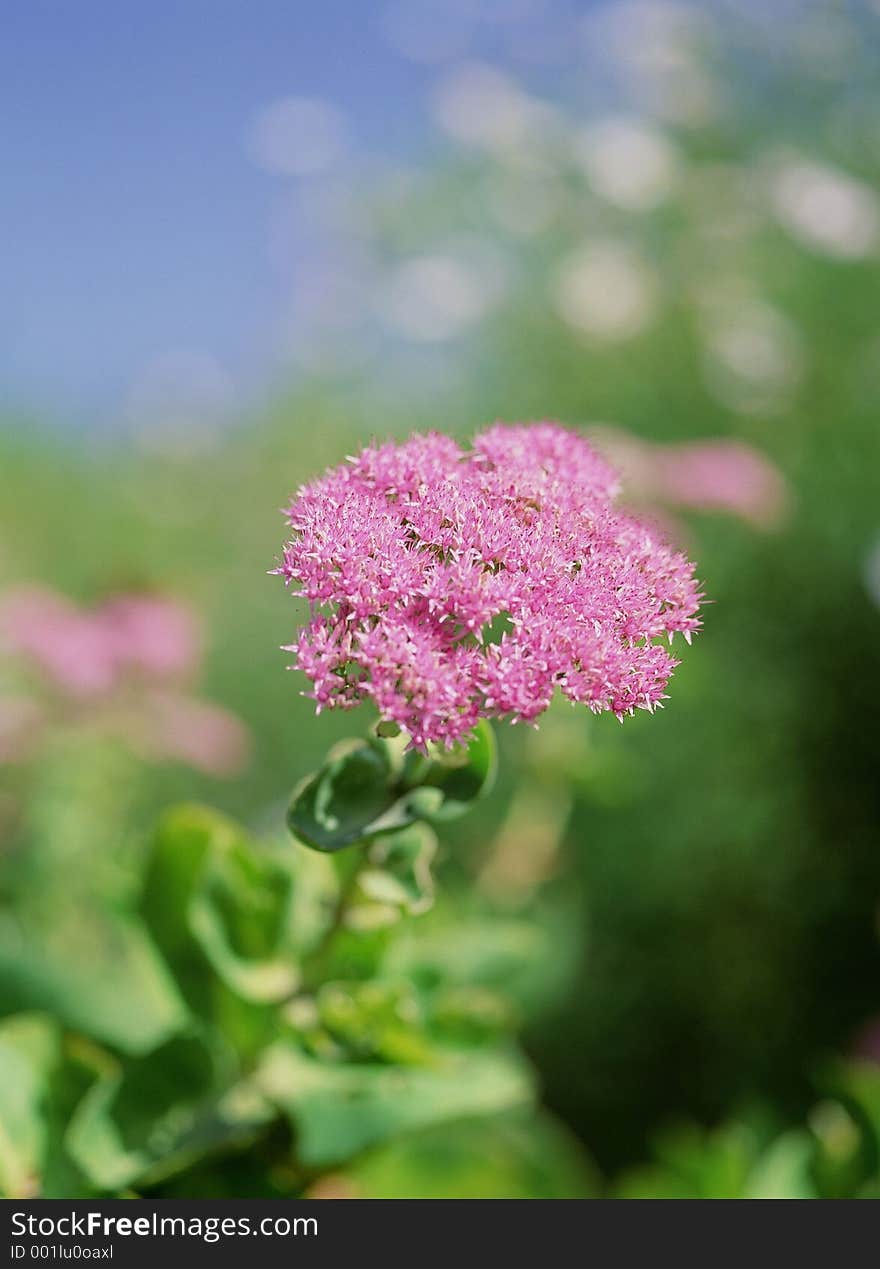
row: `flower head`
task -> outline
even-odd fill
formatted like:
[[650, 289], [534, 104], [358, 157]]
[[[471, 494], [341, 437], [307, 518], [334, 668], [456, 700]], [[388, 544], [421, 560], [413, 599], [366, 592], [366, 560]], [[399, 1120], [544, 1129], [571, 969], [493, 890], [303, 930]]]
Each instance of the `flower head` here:
[[286, 513], [292, 535], [277, 571], [309, 601], [312, 618], [289, 649], [311, 681], [318, 708], [349, 707], [371, 698], [383, 719], [399, 724], [420, 749], [431, 741], [451, 745], [465, 737], [481, 716], [532, 722], [547, 708], [557, 687], [569, 700], [622, 715], [659, 704], [676, 661], [661, 638], [697, 630], [700, 594], [691, 564], [647, 527], [614, 507], [617, 475], [581, 436], [552, 423], [517, 426], [494, 425], [477, 436], [470, 450], [437, 433], [370, 448], [301, 489]]

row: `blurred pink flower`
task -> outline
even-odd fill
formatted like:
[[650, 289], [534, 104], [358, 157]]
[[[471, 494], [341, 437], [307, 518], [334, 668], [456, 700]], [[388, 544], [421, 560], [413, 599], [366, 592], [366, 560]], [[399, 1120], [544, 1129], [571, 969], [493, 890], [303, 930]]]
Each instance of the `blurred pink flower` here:
[[120, 595], [109, 600], [96, 611], [95, 619], [104, 627], [119, 668], [133, 667], [155, 677], [185, 676], [195, 671], [199, 664], [202, 652], [201, 633], [194, 613], [179, 602], [164, 597], [151, 595]]
[[655, 503], [676, 507], [726, 511], [760, 528], [772, 528], [783, 518], [789, 502], [786, 480], [771, 461], [751, 446], [738, 441], [716, 440], [668, 445], [650, 443], [617, 428], [603, 427], [591, 429], [591, 435], [600, 449], [622, 473], [625, 496], [637, 503]]
[[231, 713], [185, 694], [184, 685], [195, 677], [201, 661], [202, 642], [198, 619], [189, 607], [169, 597], [144, 593], [119, 594], [88, 610], [48, 588], [30, 585], [13, 589], [0, 598], [0, 655], [29, 673], [35, 695], [0, 697], [0, 761], [28, 758], [43, 732], [55, 722], [63, 721], [73, 711], [78, 724], [88, 723], [116, 732], [150, 757], [176, 759], [211, 774], [228, 775], [243, 766], [248, 750], [248, 730]]
[[250, 745], [249, 733], [244, 724], [230, 712], [220, 707], [184, 696], [152, 692], [146, 703], [144, 718], [148, 725], [144, 735], [146, 750], [161, 758], [173, 758], [207, 774], [220, 777], [230, 776], [241, 770], [247, 761]]
[[147, 594], [118, 595], [91, 609], [82, 609], [58, 593], [39, 586], [24, 586], [0, 596], [0, 649], [29, 661], [60, 690], [78, 698], [99, 695], [114, 689], [128, 672], [137, 672], [160, 679], [185, 676], [197, 670], [201, 653], [200, 630], [194, 613], [179, 601]]
[[115, 684], [117, 668], [112, 639], [108, 630], [93, 614], [79, 608], [57, 592], [38, 586], [26, 586], [10, 591], [0, 599], [0, 651], [19, 656], [63, 692], [75, 697], [89, 697], [107, 692]]
[[620, 718], [638, 708], [651, 710], [665, 698], [666, 683], [677, 662], [664, 644], [678, 631], [688, 640], [698, 627], [699, 589], [690, 563], [646, 526], [614, 507], [618, 476], [581, 436], [549, 422], [523, 426], [494, 425], [476, 437], [472, 449], [462, 450], [451, 438], [434, 434], [369, 449], [301, 489], [287, 513], [292, 536], [277, 573], [298, 586], [312, 608], [312, 619], [292, 648], [298, 667], [312, 679], [317, 707], [350, 707], [369, 696], [384, 719], [399, 723], [419, 749], [431, 741], [452, 744], [467, 735], [481, 716], [531, 722], [547, 708], [556, 689], [597, 713], [609, 709]]

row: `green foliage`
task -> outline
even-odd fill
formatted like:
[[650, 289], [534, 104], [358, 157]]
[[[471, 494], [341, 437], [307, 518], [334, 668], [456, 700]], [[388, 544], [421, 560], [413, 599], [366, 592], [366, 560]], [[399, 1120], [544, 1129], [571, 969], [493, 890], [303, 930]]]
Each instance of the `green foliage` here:
[[390, 1138], [445, 1121], [481, 1114], [488, 1115], [530, 1103], [531, 1083], [528, 1068], [519, 1060], [502, 1053], [475, 1054], [437, 1051], [430, 1066], [398, 1066], [318, 1062], [290, 1048], [269, 1051], [260, 1075], [260, 1086], [290, 1117], [295, 1131], [299, 1157], [307, 1167], [320, 1168], [339, 1164]]
[[57, 1062], [58, 1038], [56, 1029], [50, 1020], [41, 1016], [23, 1014], [0, 1023], [0, 1191], [9, 1196], [27, 1196], [37, 1184], [40, 1167], [46, 1148], [47, 1123], [42, 1111], [49, 1075]]
[[0, 919], [0, 997], [3, 1012], [43, 1010], [55, 1017], [61, 1024], [131, 1054], [146, 1053], [180, 1026], [187, 1015], [185, 1005], [157, 950], [134, 915], [86, 902], [76, 907], [64, 906], [64, 896], [56, 892], [51, 905], [40, 917], [26, 908]]
[[[261, 845], [228, 818], [201, 806], [185, 806], [164, 815], [144, 860], [140, 893], [120, 916], [166, 974], [177, 1005], [165, 1029], [149, 1042], [133, 1020], [134, 1039], [109, 1044], [102, 1016], [79, 1007], [76, 1032], [69, 1017], [18, 1012], [0, 1024], [0, 1185], [6, 1196], [181, 1192], [186, 1176], [209, 1190], [246, 1157], [264, 1192], [299, 1193], [329, 1168], [347, 1167], [366, 1151], [430, 1127], [531, 1107], [534, 1094], [529, 1064], [510, 1047], [511, 1013], [474, 983], [471, 988], [399, 973], [390, 954], [408, 915], [428, 909], [433, 893], [430, 866], [437, 840], [424, 822], [374, 836], [342, 860], [314, 854], [297, 845]], [[462, 766], [449, 799], [463, 800], [479, 783]]]
[[272, 1025], [272, 1007], [290, 995], [299, 981], [292, 931], [293, 874], [290, 869], [268, 852], [255, 852], [237, 826], [203, 807], [185, 807], [166, 816], [158, 830], [146, 872], [141, 908], [144, 922], [169, 967], [190, 1010], [202, 1020], [219, 1025], [242, 1055], [252, 1053], [264, 1040]]
[[489, 1195], [496, 1198], [591, 1198], [601, 1193], [599, 1176], [578, 1142], [545, 1112], [537, 1116], [514, 1114], [445, 1124], [402, 1139], [368, 1154], [348, 1171], [346, 1178], [355, 1196], [371, 1198], [480, 1198]]
[[288, 813], [288, 824], [292, 833], [305, 843], [317, 849], [331, 851], [344, 848], [383, 831], [413, 822], [406, 803], [399, 807], [396, 816], [392, 813], [399, 795], [389, 787], [390, 765], [385, 748], [368, 740], [345, 743], [332, 753], [324, 767], [306, 780], [295, 792]]
[[111, 1192], [135, 1185], [147, 1186], [219, 1149], [242, 1148], [252, 1143], [271, 1116], [259, 1097], [246, 1097], [246, 1090], [230, 1087], [230, 1066], [215, 1037], [211, 1043], [194, 1031], [175, 1036], [151, 1054], [124, 1064], [113, 1064], [89, 1090], [74, 1111], [65, 1138], [67, 1150], [98, 1192]]
[[400, 1062], [413, 1065], [431, 1064], [433, 1049], [424, 1027], [423, 1010], [417, 993], [407, 982], [390, 980], [386, 982], [344, 983], [330, 982], [316, 992], [316, 1019], [326, 1035], [330, 1037], [339, 1052], [350, 1058], [363, 1061]]
[[456, 818], [468, 810], [472, 802], [490, 789], [496, 773], [495, 743], [490, 725], [481, 720], [468, 744], [449, 752], [439, 750], [429, 757], [414, 751], [403, 752], [402, 744], [378, 736], [364, 741], [342, 742], [316, 774], [306, 778], [295, 792], [288, 813], [289, 830], [304, 843], [322, 851], [335, 851], [422, 822], [439, 823]]
[[411, 915], [416, 915], [429, 909], [433, 903], [434, 889], [431, 867], [437, 848], [436, 835], [425, 824], [415, 824], [395, 833], [379, 835], [371, 844], [368, 853], [368, 866], [359, 873], [359, 886], [366, 896], [380, 904], [398, 908]]
[[818, 1087], [827, 1097], [813, 1109], [810, 1118], [810, 1127], [816, 1143], [815, 1174], [822, 1192], [836, 1198], [852, 1195], [877, 1197], [880, 1192], [880, 1066], [876, 1062], [852, 1061], [826, 1064], [817, 1077]]
[[704, 1132], [693, 1127], [682, 1128], [662, 1135], [655, 1146], [657, 1165], [634, 1172], [622, 1179], [616, 1190], [618, 1197], [691, 1198], [738, 1198], [807, 1197], [815, 1196], [809, 1173], [811, 1143], [807, 1133], [792, 1132], [767, 1140], [749, 1121], [735, 1121], [711, 1132]]
[[630, 1171], [617, 1182], [613, 1192], [620, 1197], [691, 1198], [847, 1198], [876, 1197], [880, 1180], [880, 1068], [874, 1063], [852, 1061], [837, 1064], [821, 1073], [816, 1082], [817, 1091], [827, 1091], [828, 1097], [815, 1103], [803, 1127], [781, 1127], [760, 1110], [751, 1110], [709, 1132], [689, 1124], [659, 1135], [654, 1147], [655, 1163]]

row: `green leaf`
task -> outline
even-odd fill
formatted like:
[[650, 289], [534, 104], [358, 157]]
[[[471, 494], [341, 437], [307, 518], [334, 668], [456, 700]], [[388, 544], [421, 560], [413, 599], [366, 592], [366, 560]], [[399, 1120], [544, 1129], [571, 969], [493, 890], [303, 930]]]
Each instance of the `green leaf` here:
[[368, 898], [378, 903], [398, 908], [413, 916], [429, 910], [433, 902], [434, 888], [431, 866], [437, 847], [437, 839], [432, 830], [423, 824], [415, 824], [392, 834], [382, 834], [374, 840], [369, 849], [368, 866], [359, 873], [359, 888]]
[[175, 1037], [149, 1056], [116, 1066], [88, 1091], [71, 1119], [65, 1145], [79, 1166], [100, 1190], [112, 1191], [135, 1184], [145, 1185], [178, 1171], [222, 1148], [250, 1145], [273, 1114], [257, 1091], [244, 1084], [228, 1091], [229, 1057], [196, 1033]]
[[[625, 1174], [616, 1187], [616, 1197], [681, 1198], [742, 1198], [747, 1193], [750, 1176], [760, 1158], [763, 1145], [762, 1134], [750, 1122], [734, 1120], [708, 1132], [694, 1124], [684, 1124], [662, 1133], [655, 1142], [656, 1166], [646, 1166]], [[755, 1177], [757, 1187], [764, 1183], [758, 1171]], [[766, 1184], [771, 1184], [769, 1173]]]
[[543, 986], [543, 962], [554, 953], [552, 941], [534, 922], [516, 918], [498, 918], [479, 913], [463, 913], [459, 908], [444, 904], [438, 906], [418, 929], [397, 940], [389, 950], [388, 968], [396, 975], [413, 979], [421, 985], [432, 988], [441, 985], [470, 987], [478, 986], [500, 991], [518, 1002], [528, 997], [532, 980], [536, 975]]
[[24, 1014], [5, 1019], [0, 1025], [0, 1195], [7, 1198], [27, 1198], [39, 1193], [39, 1179], [48, 1138], [48, 1123], [45, 1105], [50, 1077], [59, 1057], [59, 1039], [56, 1023], [38, 1014]]
[[880, 1168], [880, 1066], [870, 1061], [855, 1059], [846, 1062], [829, 1063], [820, 1073], [819, 1082], [823, 1090], [839, 1098], [855, 1115], [870, 1139], [875, 1167]]
[[481, 720], [468, 743], [450, 751], [436, 750], [430, 758], [411, 750], [401, 755], [399, 743], [374, 738], [341, 746], [318, 772], [307, 778], [295, 791], [288, 813], [288, 827], [295, 837], [317, 850], [334, 851], [404, 828], [419, 821], [440, 822], [462, 815], [471, 803], [490, 788], [496, 771], [495, 741], [490, 726]]
[[512, 1029], [515, 1021], [514, 1013], [506, 996], [477, 985], [461, 985], [442, 988], [435, 994], [431, 1004], [431, 1028], [446, 1040], [465, 1045], [485, 1043]]
[[43, 1162], [40, 1196], [44, 1198], [79, 1196], [86, 1197], [96, 1193], [96, 1187], [82, 1171], [66, 1149], [65, 1140], [68, 1126], [76, 1109], [96, 1081], [110, 1074], [114, 1068], [114, 1059], [105, 1051], [82, 1037], [67, 1034], [64, 1038], [61, 1060], [52, 1077], [46, 1107], [49, 1138]]
[[761, 1156], [749, 1174], [744, 1197], [766, 1199], [817, 1198], [816, 1188], [812, 1179], [811, 1170], [815, 1148], [808, 1133], [794, 1130], [780, 1135]]
[[505, 1052], [477, 1053], [439, 1052], [434, 1067], [411, 1067], [324, 1063], [313, 1060], [291, 1045], [279, 1044], [268, 1051], [258, 1076], [260, 1087], [290, 1118], [296, 1133], [298, 1158], [309, 1168], [342, 1163], [364, 1150], [401, 1134], [464, 1117], [492, 1114], [532, 1103], [532, 1073], [522, 1058]]
[[852, 1058], [824, 1063], [817, 1073], [817, 1082], [828, 1098], [812, 1109], [810, 1125], [816, 1144], [815, 1172], [825, 1197], [848, 1197], [856, 1194], [870, 1178], [880, 1177], [880, 1067], [868, 1060]]
[[191, 1006], [204, 1013], [214, 979], [218, 979], [235, 995], [257, 1004], [275, 1003], [288, 996], [298, 983], [298, 972], [291, 950], [289, 931], [293, 874], [268, 853], [253, 848], [236, 825], [204, 807], [183, 807], [166, 816], [156, 836], [142, 895], [142, 912], [155, 940], [178, 979]]
[[292, 833], [307, 844], [321, 850], [334, 851], [362, 840], [370, 824], [387, 812], [396, 799], [389, 785], [390, 770], [387, 751], [381, 743], [360, 741], [337, 748], [320, 771], [305, 780], [295, 792], [288, 813], [288, 825]]
[[270, 859], [259, 857], [240, 841], [227, 849], [212, 853], [202, 874], [201, 883], [192, 893], [189, 911], [189, 926], [215, 972], [236, 994], [256, 1002], [274, 1003], [290, 995], [298, 983], [298, 971], [285, 945], [287, 916], [291, 884], [290, 874], [277, 868]]
[[[380, 921], [371, 919], [379, 905], [364, 904], [350, 909], [346, 921], [338, 927], [324, 950], [310, 960], [305, 984], [310, 990], [326, 981], [368, 981], [380, 974], [388, 955], [388, 950], [393, 941], [394, 932], [392, 923], [386, 918]], [[355, 924], [349, 919], [358, 913]]]
[[810, 1172], [820, 1196], [826, 1198], [857, 1197], [863, 1185], [873, 1175], [880, 1182], [876, 1148], [870, 1134], [858, 1113], [836, 1098], [827, 1098], [811, 1109], [808, 1122], [813, 1146]]
[[440, 1125], [384, 1146], [361, 1159], [344, 1176], [359, 1198], [586, 1198], [596, 1196], [600, 1184], [597, 1172], [578, 1141], [547, 1113], [512, 1115], [466, 1120]]
[[439, 788], [443, 794], [443, 800], [433, 815], [424, 817], [442, 821], [455, 818], [465, 813], [472, 802], [490, 791], [497, 774], [497, 750], [495, 738], [490, 724], [481, 719], [467, 744], [434, 759], [424, 782], [427, 786]]
[[6, 1011], [47, 1011], [71, 1028], [126, 1053], [144, 1053], [181, 1027], [186, 1018], [186, 1009], [172, 979], [139, 920], [97, 906], [53, 907], [45, 916], [18, 923], [8, 916], [0, 920], [0, 995]]
[[317, 992], [316, 1003], [317, 1020], [344, 1056], [357, 1060], [376, 1060], [409, 1065], [429, 1062], [432, 1056], [417, 995], [409, 983], [369, 982], [365, 983], [327, 983]]

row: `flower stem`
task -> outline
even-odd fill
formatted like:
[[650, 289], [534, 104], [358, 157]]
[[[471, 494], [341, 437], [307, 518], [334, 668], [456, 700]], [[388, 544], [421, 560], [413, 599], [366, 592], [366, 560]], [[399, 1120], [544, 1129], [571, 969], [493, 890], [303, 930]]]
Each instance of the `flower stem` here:
[[342, 878], [329, 923], [309, 955], [303, 969], [302, 985], [299, 994], [313, 992], [323, 979], [322, 971], [332, 951], [337, 938], [344, 928], [346, 917], [356, 892], [360, 874], [367, 862], [367, 854], [368, 846], [365, 844], [349, 852], [352, 862], [346, 875]]

